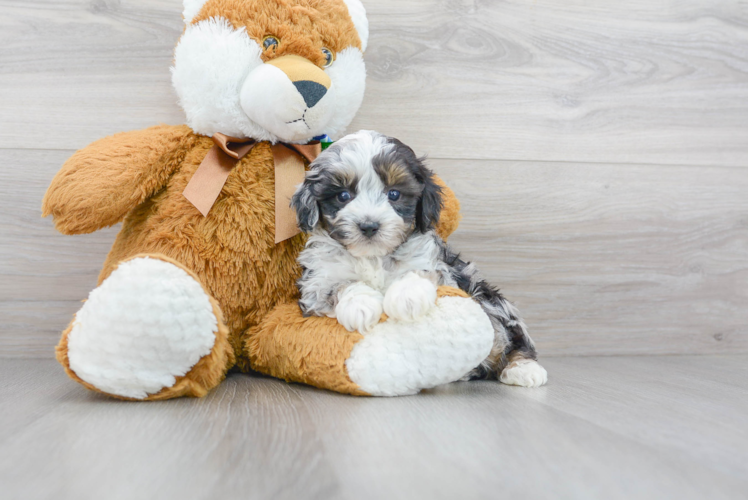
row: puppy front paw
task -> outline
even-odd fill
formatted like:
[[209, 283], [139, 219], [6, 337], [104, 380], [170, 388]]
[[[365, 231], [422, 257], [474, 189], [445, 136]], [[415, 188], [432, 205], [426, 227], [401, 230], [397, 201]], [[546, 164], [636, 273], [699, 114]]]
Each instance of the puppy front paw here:
[[395, 319], [406, 321], [414, 321], [426, 315], [435, 305], [437, 297], [437, 288], [430, 280], [420, 277], [416, 273], [410, 272], [389, 287], [384, 297], [383, 307], [386, 314]]
[[381, 317], [383, 310], [383, 297], [381, 293], [362, 283], [356, 283], [347, 287], [339, 296], [339, 301], [335, 309], [336, 318], [340, 324], [350, 331], [358, 331], [362, 333], [366, 333], [378, 323]]

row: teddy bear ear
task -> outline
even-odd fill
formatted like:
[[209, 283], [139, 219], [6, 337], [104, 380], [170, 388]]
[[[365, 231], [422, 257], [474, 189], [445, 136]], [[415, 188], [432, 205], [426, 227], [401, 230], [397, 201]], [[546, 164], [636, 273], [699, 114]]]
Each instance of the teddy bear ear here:
[[209, 0], [183, 0], [183, 15], [185, 24], [189, 24], [199, 13], [202, 7]]
[[343, 0], [347, 7], [362, 44], [362, 51], [366, 50], [368, 42], [369, 32], [368, 20], [366, 16], [366, 11], [360, 0]]

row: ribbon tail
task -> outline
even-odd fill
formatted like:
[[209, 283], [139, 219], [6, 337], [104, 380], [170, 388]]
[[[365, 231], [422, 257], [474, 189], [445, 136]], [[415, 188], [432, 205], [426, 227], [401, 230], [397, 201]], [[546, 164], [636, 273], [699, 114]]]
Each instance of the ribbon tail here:
[[252, 150], [256, 143], [253, 139], [239, 139], [216, 133], [212, 138], [215, 145], [211, 148], [182, 193], [200, 212], [203, 216], [207, 216], [221, 192], [231, 172], [238, 162]]
[[231, 172], [238, 160], [227, 155], [217, 146], [213, 146], [208, 153], [203, 161], [193, 175], [183, 192], [183, 196], [195, 206], [203, 216], [207, 216], [222, 190]]
[[281, 144], [275, 144], [272, 149], [275, 165], [275, 243], [277, 244], [290, 238], [300, 233], [298, 226], [295, 212], [290, 205], [296, 187], [304, 181], [305, 171], [305, 164], [297, 152]]

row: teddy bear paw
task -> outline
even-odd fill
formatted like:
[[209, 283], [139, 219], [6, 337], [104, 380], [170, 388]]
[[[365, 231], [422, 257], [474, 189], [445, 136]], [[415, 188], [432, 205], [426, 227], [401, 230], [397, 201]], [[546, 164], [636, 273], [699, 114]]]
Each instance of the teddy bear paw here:
[[494, 335], [492, 323], [478, 303], [469, 298], [457, 297], [441, 297], [431, 311], [419, 321], [406, 323], [392, 319], [375, 325], [369, 333], [356, 343], [346, 364], [349, 377], [360, 389], [369, 394], [379, 396], [394, 396], [414, 394], [424, 389], [455, 381], [480, 364], [491, 352]]
[[210, 353], [215, 343], [218, 321], [209, 297], [200, 284], [184, 270], [176, 265], [154, 258], [142, 257], [124, 262], [92, 293], [76, 315], [68, 339], [68, 353], [69, 366], [79, 378], [106, 393], [130, 398], [141, 399], [174, 385], [177, 377], [185, 375], [204, 356]]

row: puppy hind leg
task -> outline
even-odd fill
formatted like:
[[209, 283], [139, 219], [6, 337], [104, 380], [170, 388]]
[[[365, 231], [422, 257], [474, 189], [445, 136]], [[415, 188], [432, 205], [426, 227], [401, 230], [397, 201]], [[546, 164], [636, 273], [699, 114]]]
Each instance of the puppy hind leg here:
[[490, 354], [481, 364], [464, 377], [464, 380], [487, 379], [498, 380], [505, 384], [527, 387], [538, 387], [547, 383], [547, 372], [537, 361], [537, 353], [533, 342], [528, 333], [523, 321], [519, 317], [515, 307], [496, 292], [492, 300], [483, 302], [482, 306], [491, 319], [494, 329], [494, 344]]
[[528, 333], [524, 323], [519, 317], [514, 306], [507, 302], [507, 310], [510, 314], [510, 321], [506, 322], [506, 328], [510, 344], [506, 352], [505, 365], [501, 367], [499, 381], [505, 384], [527, 387], [538, 387], [547, 383], [548, 376], [546, 370], [537, 362], [537, 353], [533, 342]]
[[544, 384], [547, 380], [547, 373], [536, 361], [537, 356], [534, 345], [516, 308], [494, 287], [483, 278], [474, 264], [463, 261], [444, 243], [440, 258], [450, 269], [450, 276], [462, 290], [479, 303], [490, 319], [494, 330], [494, 342], [491, 351], [481, 364], [465, 375], [461, 380], [490, 379], [498, 379], [505, 384], [535, 387]]
[[527, 353], [520, 351], [512, 351], [506, 356], [507, 364], [503, 369], [499, 377], [500, 382], [509, 385], [513, 385], [525, 387], [539, 387], [547, 383], [548, 376], [546, 370], [535, 359], [527, 357]]
[[463, 381], [478, 380], [497, 380], [499, 375], [506, 364], [505, 347], [505, 343], [502, 335], [496, 334], [494, 339], [494, 343], [488, 357], [478, 366], [472, 370], [462, 378]]

